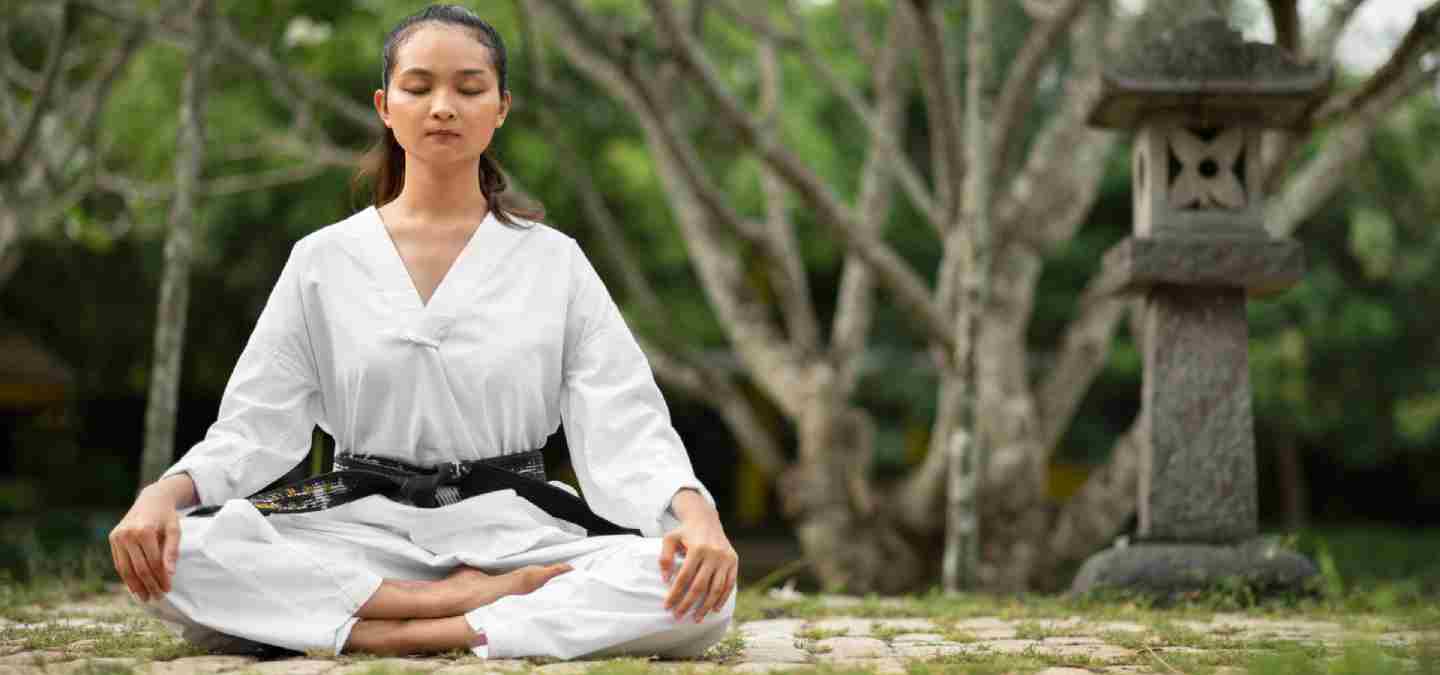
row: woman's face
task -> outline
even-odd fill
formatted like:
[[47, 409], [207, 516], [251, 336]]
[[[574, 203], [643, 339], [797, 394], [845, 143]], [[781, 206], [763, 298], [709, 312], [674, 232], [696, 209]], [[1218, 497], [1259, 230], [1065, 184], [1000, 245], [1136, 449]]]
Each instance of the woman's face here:
[[[500, 92], [489, 49], [466, 31], [455, 27], [431, 24], [418, 28], [397, 51], [388, 90], [377, 90], [374, 97], [376, 108], [385, 125], [390, 128], [409, 158], [441, 164], [476, 162], [489, 145], [497, 127], [502, 125], [510, 104], [510, 94]], [[446, 130], [450, 135], [436, 132]]]

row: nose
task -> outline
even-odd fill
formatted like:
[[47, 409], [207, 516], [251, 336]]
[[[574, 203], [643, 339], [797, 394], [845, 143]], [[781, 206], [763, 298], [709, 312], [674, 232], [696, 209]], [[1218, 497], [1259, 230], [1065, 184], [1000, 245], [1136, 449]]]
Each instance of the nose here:
[[433, 99], [431, 114], [434, 119], [447, 121], [452, 120], [456, 117], [454, 109], [449, 103], [449, 96], [442, 92], [437, 94]]

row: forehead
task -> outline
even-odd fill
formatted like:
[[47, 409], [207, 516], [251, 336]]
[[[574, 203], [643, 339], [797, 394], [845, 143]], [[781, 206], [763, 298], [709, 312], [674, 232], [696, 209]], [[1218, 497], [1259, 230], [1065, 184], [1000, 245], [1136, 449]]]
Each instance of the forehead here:
[[396, 76], [412, 71], [443, 75], [453, 72], [468, 74], [476, 72], [494, 74], [490, 49], [476, 37], [473, 31], [451, 26], [431, 24], [418, 27], [396, 51]]

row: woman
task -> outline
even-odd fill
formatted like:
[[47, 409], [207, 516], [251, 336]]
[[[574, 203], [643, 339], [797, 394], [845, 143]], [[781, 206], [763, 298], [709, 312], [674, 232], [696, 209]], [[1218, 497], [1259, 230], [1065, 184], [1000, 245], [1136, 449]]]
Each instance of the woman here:
[[[186, 637], [217, 649], [268, 644], [288, 649], [403, 654], [467, 648], [489, 657], [549, 656], [563, 658], [603, 653], [696, 655], [723, 637], [733, 609], [737, 562], [707, 490], [696, 479], [643, 354], [595, 270], [573, 239], [506, 206], [504, 178], [486, 150], [510, 110], [505, 48], [494, 28], [459, 6], [433, 6], [406, 19], [388, 35], [375, 107], [387, 129], [374, 154], [375, 205], [301, 239], [291, 254], [226, 387], [218, 418], [205, 437], [141, 495], [110, 537], [115, 565], [126, 586], [154, 613], [181, 625]], [[572, 462], [598, 529], [554, 516], [550, 506], [505, 488], [460, 497], [429, 483], [430, 508], [388, 492], [287, 510], [252, 495], [303, 459], [316, 423], [337, 440], [337, 465], [422, 468], [501, 457], [530, 463], [563, 419]], [[206, 516], [178, 513], [201, 504]]]

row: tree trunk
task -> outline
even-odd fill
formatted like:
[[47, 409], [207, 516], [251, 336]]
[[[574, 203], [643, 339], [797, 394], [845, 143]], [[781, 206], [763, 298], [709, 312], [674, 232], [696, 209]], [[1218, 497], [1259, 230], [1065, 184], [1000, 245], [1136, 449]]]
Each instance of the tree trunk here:
[[189, 274], [193, 244], [194, 201], [204, 159], [203, 114], [206, 78], [210, 57], [211, 8], [208, 0], [194, 0], [191, 10], [192, 30], [189, 50], [192, 58], [183, 84], [178, 147], [183, 153], [176, 169], [176, 191], [169, 218], [169, 230], [164, 251], [164, 267], [158, 307], [145, 425], [145, 440], [139, 482], [142, 487], [158, 478], [173, 461], [175, 420], [181, 368], [189, 291]]
[[865, 412], [840, 403], [816, 401], [802, 416], [799, 442], [800, 458], [781, 479], [783, 507], [794, 524], [802, 549], [825, 588], [856, 593], [898, 593], [915, 588], [934, 575], [933, 557], [921, 548], [924, 542], [908, 537], [898, 525], [889, 499], [881, 499], [866, 476], [874, 441], [873, 423]]
[[963, 274], [963, 301], [960, 306], [956, 360], [960, 365], [957, 381], [962, 386], [957, 423], [946, 442], [949, 459], [945, 550], [943, 562], [943, 586], [948, 593], [980, 586], [980, 524], [977, 503], [988, 463], [987, 438], [976, 430], [979, 315], [987, 304], [990, 286], [992, 178], [989, 133], [991, 61], [990, 27], [992, 6], [989, 0], [971, 0], [969, 7], [968, 67], [965, 118], [967, 151], [962, 220], [960, 225]]

